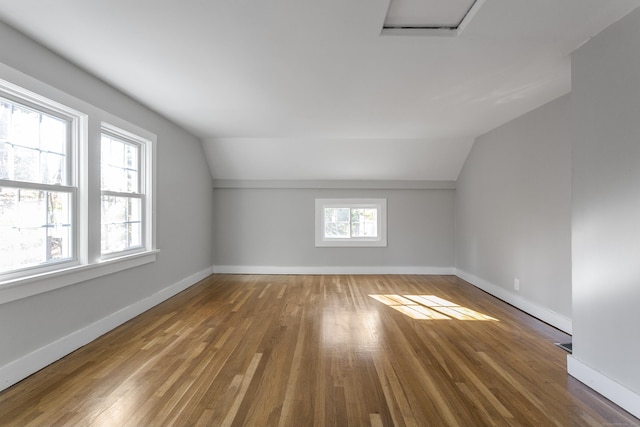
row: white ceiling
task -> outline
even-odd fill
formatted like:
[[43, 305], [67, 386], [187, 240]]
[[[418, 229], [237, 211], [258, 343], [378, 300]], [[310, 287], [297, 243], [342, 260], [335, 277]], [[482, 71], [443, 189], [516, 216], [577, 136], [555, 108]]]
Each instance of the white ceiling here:
[[[570, 53], [583, 42], [640, 5], [640, 0], [486, 0], [459, 37], [379, 36], [390, 0], [11, 0], [0, 0], [0, 19], [201, 137], [215, 179], [354, 179], [455, 180], [475, 137], [570, 91]], [[434, 15], [446, 15], [447, 0], [432, 0]]]

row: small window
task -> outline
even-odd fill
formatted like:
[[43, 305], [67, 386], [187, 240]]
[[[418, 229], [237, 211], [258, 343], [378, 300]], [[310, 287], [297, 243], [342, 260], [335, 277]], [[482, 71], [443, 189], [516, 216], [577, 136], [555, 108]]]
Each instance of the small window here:
[[146, 186], [144, 169], [145, 149], [147, 141], [113, 127], [104, 128], [101, 137], [101, 252], [103, 256], [107, 256], [118, 253], [143, 249], [145, 245], [145, 219], [146, 203], [145, 190]]
[[367, 246], [387, 247], [386, 226], [386, 199], [316, 199], [316, 232], [315, 245], [319, 247], [332, 247], [347, 246], [360, 247]]

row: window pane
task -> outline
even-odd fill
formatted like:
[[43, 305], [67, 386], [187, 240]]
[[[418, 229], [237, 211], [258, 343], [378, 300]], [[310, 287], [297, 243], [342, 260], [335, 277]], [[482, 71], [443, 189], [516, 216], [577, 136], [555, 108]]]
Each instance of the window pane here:
[[141, 207], [141, 198], [106, 196], [102, 195], [102, 220], [101, 249], [103, 254], [116, 252], [142, 246]]
[[46, 183], [56, 185], [60, 185], [65, 184], [64, 179], [66, 175], [66, 167], [64, 154], [52, 153], [42, 153], [40, 158], [41, 174], [41, 180]]
[[0, 187], [0, 234], [2, 238], [0, 242], [0, 271], [5, 271], [33, 266], [72, 258], [71, 195], [68, 193]]
[[351, 233], [352, 237], [377, 237], [377, 209], [373, 208], [355, 208], [351, 210]]
[[25, 147], [15, 146], [13, 150], [14, 154], [13, 158], [14, 162], [13, 166], [14, 172], [14, 176], [9, 178], [19, 181], [38, 182], [39, 180], [40, 171], [39, 162], [39, 153], [36, 149]]
[[36, 112], [19, 106], [14, 103], [12, 110], [11, 118], [10, 135], [9, 139], [13, 143], [24, 147], [39, 148], [39, 142], [40, 114]]
[[46, 152], [56, 153], [63, 155], [66, 153], [66, 147], [67, 125], [66, 121], [46, 115], [41, 115], [40, 132], [40, 148]]
[[350, 238], [349, 222], [350, 208], [324, 208], [324, 234], [325, 238]]

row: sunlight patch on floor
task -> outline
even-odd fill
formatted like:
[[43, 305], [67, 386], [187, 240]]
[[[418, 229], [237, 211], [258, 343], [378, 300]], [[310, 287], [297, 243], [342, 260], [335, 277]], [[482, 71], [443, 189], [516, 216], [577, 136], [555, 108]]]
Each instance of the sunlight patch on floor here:
[[374, 295], [368, 296], [414, 319], [421, 320], [456, 320], [495, 321], [499, 320], [451, 302], [433, 295]]

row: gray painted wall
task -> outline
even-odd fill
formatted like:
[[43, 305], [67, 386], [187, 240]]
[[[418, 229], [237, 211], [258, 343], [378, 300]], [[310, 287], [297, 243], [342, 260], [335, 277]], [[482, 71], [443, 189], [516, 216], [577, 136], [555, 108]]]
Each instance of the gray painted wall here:
[[[258, 266], [293, 267], [394, 267], [398, 266], [421, 267], [444, 267], [450, 270], [453, 264], [454, 202], [454, 190], [397, 190], [299, 189], [276, 189], [220, 188], [215, 190], [214, 201], [216, 208], [215, 227], [215, 264], [221, 266], [253, 267]], [[387, 198], [388, 247], [384, 248], [315, 248], [314, 232], [315, 198]]]
[[572, 56], [573, 92], [572, 98], [574, 139], [573, 144], [573, 276], [574, 358], [593, 369], [636, 393], [636, 414], [640, 414], [640, 333], [640, 215], [640, 8], [605, 30], [576, 51]]
[[[571, 315], [571, 204], [571, 116], [570, 95], [566, 95], [481, 136], [475, 142], [458, 179], [456, 195], [456, 267], [462, 277], [485, 284], [489, 291], [536, 315], [534, 307], [570, 319]], [[520, 291], [514, 289], [514, 278], [520, 279]], [[544, 319], [554, 324], [553, 319]]]
[[157, 135], [157, 246], [160, 250], [156, 262], [101, 278], [42, 294], [0, 305], [0, 369], [7, 364], [72, 333], [81, 331], [89, 325], [212, 266], [212, 181], [199, 140], [185, 131], [69, 63], [0, 22], [0, 62], [94, 105]]

